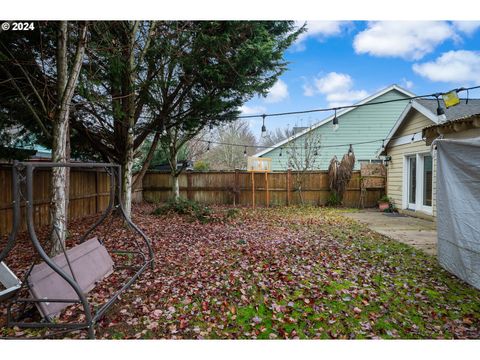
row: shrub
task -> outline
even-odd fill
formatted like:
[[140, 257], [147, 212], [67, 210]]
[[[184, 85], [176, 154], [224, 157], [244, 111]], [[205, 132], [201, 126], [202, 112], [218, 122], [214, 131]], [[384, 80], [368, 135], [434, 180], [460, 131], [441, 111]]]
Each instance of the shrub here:
[[390, 203], [390, 199], [387, 195], [383, 195], [378, 201], [379, 202], [386, 202]]
[[327, 200], [326, 205], [329, 206], [337, 206], [341, 205], [342, 202], [340, 196], [335, 192], [331, 192], [329, 197]]
[[203, 223], [208, 222], [210, 217], [212, 213], [210, 208], [201, 204], [197, 202], [182, 198], [176, 199], [169, 199], [166, 204], [154, 210], [151, 214], [158, 215], [164, 215], [170, 213], [175, 213], [181, 215], [186, 215], [198, 220]]
[[209, 163], [205, 161], [201, 160], [199, 160], [194, 163], [194, 167], [193, 167], [195, 171], [208, 171], [209, 169]]

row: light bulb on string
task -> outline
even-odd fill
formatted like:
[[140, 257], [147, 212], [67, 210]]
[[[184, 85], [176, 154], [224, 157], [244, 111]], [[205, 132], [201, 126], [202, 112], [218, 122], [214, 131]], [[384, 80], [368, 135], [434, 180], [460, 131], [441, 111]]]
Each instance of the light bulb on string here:
[[415, 139], [415, 134], [416, 136], [415, 132], [412, 136], [411, 141], [409, 142], [413, 143]]
[[385, 151], [385, 142], [384, 144], [385, 140], [383, 138], [382, 143], [382, 151]]
[[207, 147], [206, 151], [208, 152], [210, 149], [210, 143], [212, 142], [208, 141]]
[[446, 120], [447, 119], [444, 111], [440, 104], [439, 96], [437, 94], [436, 98], [437, 102], [437, 114], [438, 120], [442, 122]]
[[263, 121], [261, 131], [261, 136], [264, 137], [266, 136], [266, 131], [265, 120], [266, 116], [265, 114], [263, 115], [262, 116]]
[[335, 107], [334, 112], [334, 118], [332, 123], [333, 125], [333, 130], [336, 131], [338, 130], [339, 126], [339, 124], [337, 116], [337, 110]]
[[280, 150], [279, 157], [283, 156], [282, 155], [283, 147], [281, 147]]
[[244, 152], [243, 153], [245, 158], [247, 155], [247, 148], [245, 145], [244, 150]]

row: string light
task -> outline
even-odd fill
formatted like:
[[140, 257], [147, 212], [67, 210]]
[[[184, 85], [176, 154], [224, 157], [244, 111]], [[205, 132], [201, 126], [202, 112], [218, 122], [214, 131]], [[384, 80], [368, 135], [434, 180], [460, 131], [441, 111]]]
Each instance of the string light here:
[[[350, 105], [343, 106], [332, 108], [315, 109], [309, 110], [267, 114], [257, 115], [241, 115], [236, 118], [251, 118], [262, 117], [263, 121], [262, 126], [262, 136], [266, 135], [265, 117], [270, 116], [278, 116], [309, 113], [327, 111], [334, 111], [334, 118], [332, 122], [334, 126], [334, 130], [338, 130], [339, 124], [337, 114], [337, 110], [341, 109], [354, 108], [402, 101], [408, 101], [411, 103], [414, 99], [431, 97], [435, 97], [437, 101], [437, 114], [438, 116], [446, 119], [445, 113], [441, 106], [440, 107], [439, 97], [443, 93], [436, 93], [432, 94], [422, 95], [399, 99], [394, 99], [375, 102], [370, 102], [362, 104]], [[343, 147], [347, 145], [358, 145], [372, 143], [382, 141], [382, 150], [385, 150], [385, 140], [391, 141], [403, 137], [403, 136], [392, 137], [388, 139], [379, 139], [354, 143], [352, 144], [344, 144], [319, 146], [319, 148]], [[208, 141], [207, 152], [210, 148], [211, 143], [230, 146], [237, 146], [268, 149], [274, 149], [274, 146], [260, 146], [218, 142], [212, 141]], [[474, 86], [474, 87], [454, 89], [458, 92], [467, 91], [467, 96], [466, 102], [468, 104], [469, 90], [479, 89], [480, 86]], [[283, 147], [281, 147], [279, 156], [282, 156]], [[414, 133], [411, 140], [413, 143], [416, 133]], [[206, 140], [198, 140], [200, 141], [207, 142]]]
[[337, 110], [335, 107], [334, 112], [334, 118], [332, 123], [333, 125], [333, 130], [336, 131], [338, 130], [339, 126], [339, 124], [337, 116]]
[[245, 158], [247, 155], [247, 148], [245, 145], [244, 150], [244, 154], [243, 152]]
[[446, 120], [447, 119], [445, 113], [445, 112], [442, 107], [441, 107], [439, 98], [439, 94], [436, 95], [437, 105], [437, 114], [438, 120], [442, 122]]
[[[336, 108], [325, 108], [286, 112], [257, 115], [241, 115], [236, 118], [250, 118], [255, 118], [267, 116], [282, 116], [304, 114], [308, 113], [321, 112], [363, 107], [396, 102], [404, 101], [408, 101], [410, 102], [415, 99], [433, 97], [435, 97], [442, 94], [440, 93], [434, 93], [428, 94], [420, 95], [404, 98], [385, 100], [373, 102], [369, 102], [361, 104], [356, 104], [334, 107]], [[480, 85], [471, 87], [455, 89], [458, 92], [472, 90], [476, 89], [480, 89]]]
[[264, 113], [262, 116], [263, 122], [261, 130], [261, 136], [264, 137], [266, 136], [266, 131], [265, 120], [266, 116]]
[[412, 136], [411, 141], [409, 142], [413, 143], [414, 142], [416, 133], [415, 132]]

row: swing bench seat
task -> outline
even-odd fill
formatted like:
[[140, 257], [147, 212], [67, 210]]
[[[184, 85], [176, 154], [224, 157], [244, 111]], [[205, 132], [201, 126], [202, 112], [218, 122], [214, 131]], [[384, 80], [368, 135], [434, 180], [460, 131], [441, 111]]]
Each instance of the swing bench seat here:
[[0, 262], [0, 302], [8, 299], [14, 295], [21, 287], [21, 281], [17, 277], [7, 266], [4, 262]]
[[[66, 251], [70, 265], [69, 267], [66, 256], [63, 253], [50, 259], [67, 274], [76, 280], [83, 292], [87, 293], [93, 289], [96, 283], [100, 281], [112, 273], [114, 264], [105, 247], [94, 237]], [[47, 300], [47, 302], [35, 302], [37, 308], [44, 318], [49, 318], [56, 315], [65, 308], [74, 303], [72, 302], [55, 302], [54, 300], [71, 300], [78, 301], [79, 297], [75, 291], [65, 279], [64, 279], [46, 263], [43, 262], [34, 266], [27, 280], [31, 296], [37, 300]], [[73, 276], [70, 270], [71, 265]], [[49, 303], [48, 299], [52, 299]]]

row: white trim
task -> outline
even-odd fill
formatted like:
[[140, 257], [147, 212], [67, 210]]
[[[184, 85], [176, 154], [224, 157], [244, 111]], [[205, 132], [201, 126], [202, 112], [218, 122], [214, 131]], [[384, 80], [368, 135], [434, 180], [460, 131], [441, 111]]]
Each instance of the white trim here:
[[395, 139], [391, 141], [390, 146], [397, 146], [411, 143], [415, 143], [420, 141], [424, 141], [422, 137], [422, 133], [421, 132], [419, 133], [415, 133], [413, 137], [413, 142], [411, 134], [400, 137]]
[[[398, 145], [393, 143], [392, 139], [392, 144], [390, 139], [393, 138], [396, 132], [402, 124], [407, 117], [410, 112], [412, 108], [416, 110], [425, 116], [429, 119], [435, 124], [439, 124], [438, 117], [427, 108], [422, 105], [418, 102], [413, 99], [408, 106], [404, 110], [389, 133], [386, 138], [386, 142], [384, 145], [386, 149], [388, 145]], [[385, 151], [381, 149], [376, 153], [377, 157], [381, 155]], [[420, 131], [420, 137], [422, 135]]]
[[[335, 115], [331, 115], [312, 126], [274, 145], [255, 154], [254, 157], [259, 157], [299, 137], [333, 120]], [[371, 101], [393, 90], [400, 92], [410, 97], [414, 97], [414, 94], [402, 88], [395, 84], [394, 84], [378, 92], [371, 95], [364, 99], [358, 102], [353, 105], [361, 105]], [[351, 108], [345, 109], [337, 112], [337, 118], [338, 118], [356, 109], [355, 106]]]
[[[433, 174], [434, 158], [431, 153], [427, 151], [427, 152], [404, 154], [403, 157], [403, 168], [402, 191], [402, 209], [411, 210], [417, 212], [421, 212], [429, 215], [433, 215], [433, 191], [432, 194], [432, 206], [427, 206], [423, 204], [424, 192], [424, 156], [432, 156], [432, 172]], [[409, 158], [413, 157], [416, 157], [416, 173], [415, 196], [415, 203], [409, 203], [410, 179], [410, 175]], [[432, 191], [433, 189], [433, 182], [432, 184]], [[433, 175], [432, 177], [432, 183], [433, 181]]]

